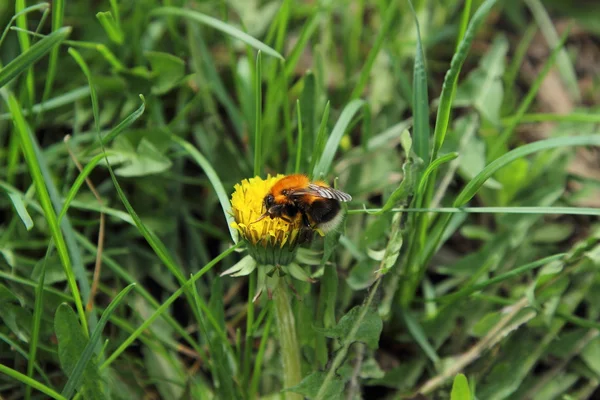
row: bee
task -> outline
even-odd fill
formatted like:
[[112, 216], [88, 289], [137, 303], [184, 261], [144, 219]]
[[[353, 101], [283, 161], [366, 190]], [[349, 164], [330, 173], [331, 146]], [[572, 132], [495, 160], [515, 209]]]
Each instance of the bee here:
[[290, 224], [300, 213], [304, 227], [312, 229], [319, 229], [325, 234], [335, 229], [344, 220], [340, 202], [349, 202], [353, 198], [348, 194], [328, 186], [324, 181], [311, 182], [307, 176], [302, 174], [294, 174], [285, 176], [274, 184], [264, 198], [263, 203], [266, 211], [256, 222], [267, 217], [273, 218], [280, 218]]

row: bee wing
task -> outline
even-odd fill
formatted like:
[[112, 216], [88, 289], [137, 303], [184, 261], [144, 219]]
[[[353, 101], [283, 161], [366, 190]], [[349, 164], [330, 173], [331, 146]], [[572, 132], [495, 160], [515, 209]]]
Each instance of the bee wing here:
[[298, 195], [298, 196], [307, 194], [319, 197], [328, 199], [332, 199], [344, 202], [349, 202], [352, 198], [349, 194], [330, 187], [322, 186], [316, 184], [310, 183], [306, 189], [296, 190], [293, 194], [294, 196]]

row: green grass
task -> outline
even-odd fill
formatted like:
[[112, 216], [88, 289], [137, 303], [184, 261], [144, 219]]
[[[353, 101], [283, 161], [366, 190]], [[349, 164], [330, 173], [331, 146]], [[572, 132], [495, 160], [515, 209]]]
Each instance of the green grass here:
[[[599, 297], [600, 212], [597, 156], [600, 145], [598, 78], [586, 62], [599, 37], [590, 21], [599, 11], [556, 1], [395, 1], [381, 0], [241, 2], [126, 1], [39, 3], [20, 0], [0, 5], [0, 385], [0, 398], [111, 399], [333, 399], [408, 398], [417, 393], [438, 399], [587, 399], [595, 392], [600, 372]], [[340, 229], [303, 246], [294, 262], [275, 271], [252, 260], [236, 229], [230, 198], [234, 185], [246, 178], [294, 172], [325, 180], [353, 196]], [[540, 99], [556, 98], [574, 106], [561, 114]], [[80, 173], [69, 156], [64, 139], [69, 134], [69, 147], [84, 166]], [[548, 77], [561, 81], [553, 93], [543, 83]], [[98, 241], [101, 213], [106, 219], [103, 242]], [[88, 189], [89, 179], [100, 193], [100, 201]], [[94, 269], [96, 259], [103, 261], [97, 282]], [[556, 23], [571, 18], [568, 29]], [[93, 309], [84, 307], [93, 295]]]

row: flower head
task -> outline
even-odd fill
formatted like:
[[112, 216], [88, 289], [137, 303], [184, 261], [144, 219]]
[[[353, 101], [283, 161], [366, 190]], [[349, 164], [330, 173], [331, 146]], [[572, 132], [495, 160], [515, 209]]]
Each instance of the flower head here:
[[235, 221], [231, 224], [239, 233], [242, 240], [246, 243], [249, 254], [221, 274], [236, 277], [248, 275], [258, 269], [258, 276], [255, 300], [266, 290], [269, 294], [276, 287], [281, 276], [286, 276], [306, 282], [315, 282], [310, 274], [301, 267], [298, 263], [306, 265], [318, 266], [322, 259], [314, 251], [307, 249], [300, 249], [299, 245], [310, 241], [313, 236], [313, 230], [305, 228], [300, 214], [288, 221], [281, 218], [272, 218], [265, 216], [264, 199], [275, 183], [285, 176], [280, 174], [276, 176], [269, 176], [265, 179], [257, 177], [246, 179], [235, 185], [231, 200], [233, 214]]
[[303, 229], [301, 215], [296, 216], [289, 222], [279, 218], [260, 218], [264, 212], [263, 200], [273, 185], [284, 176], [280, 174], [274, 177], [269, 176], [265, 179], [258, 177], [243, 180], [234, 186], [235, 190], [231, 198], [231, 203], [235, 221], [232, 225], [240, 234], [243, 239], [247, 242], [250, 253], [259, 263], [277, 265], [285, 265], [293, 260], [297, 245], [307, 240], [310, 233]]

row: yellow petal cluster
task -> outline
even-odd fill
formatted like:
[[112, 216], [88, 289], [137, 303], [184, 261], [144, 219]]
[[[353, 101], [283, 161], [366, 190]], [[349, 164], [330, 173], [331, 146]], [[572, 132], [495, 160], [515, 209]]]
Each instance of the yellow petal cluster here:
[[234, 186], [235, 190], [231, 198], [231, 203], [235, 221], [232, 225], [246, 241], [253, 245], [258, 245], [264, 247], [277, 247], [281, 248], [285, 245], [294, 246], [298, 239], [302, 221], [299, 215], [290, 223], [280, 218], [271, 219], [267, 217], [259, 221], [255, 222], [265, 211], [263, 204], [263, 200], [273, 185], [285, 175], [279, 174], [273, 177], [269, 175], [265, 180], [258, 176], [249, 179], [245, 179]]

